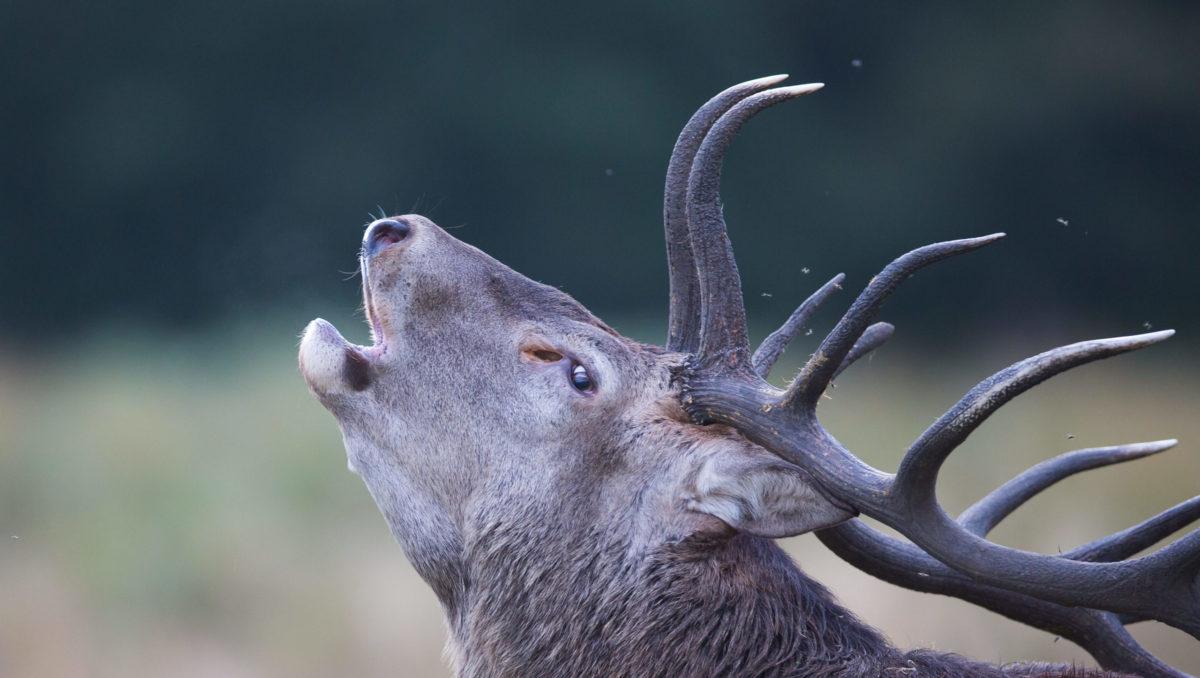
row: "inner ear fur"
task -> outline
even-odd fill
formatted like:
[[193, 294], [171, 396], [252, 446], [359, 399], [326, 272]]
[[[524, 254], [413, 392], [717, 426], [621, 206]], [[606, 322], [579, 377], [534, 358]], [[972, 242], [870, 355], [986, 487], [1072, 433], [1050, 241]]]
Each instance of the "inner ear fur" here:
[[689, 510], [710, 515], [717, 518], [735, 530], [762, 537], [777, 538], [797, 535], [832, 526], [854, 517], [856, 513], [844, 505], [827, 497], [805, 471], [748, 442], [732, 439], [718, 439], [707, 443], [685, 485], [683, 496], [685, 506]]

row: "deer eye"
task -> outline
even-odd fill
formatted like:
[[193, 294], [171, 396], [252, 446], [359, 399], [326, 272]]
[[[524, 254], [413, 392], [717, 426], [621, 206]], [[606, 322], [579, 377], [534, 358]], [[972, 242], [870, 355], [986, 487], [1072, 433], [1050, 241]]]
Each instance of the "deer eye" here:
[[588, 392], [594, 390], [594, 383], [587, 370], [583, 365], [576, 364], [572, 369], [570, 377], [573, 387], [582, 392]]

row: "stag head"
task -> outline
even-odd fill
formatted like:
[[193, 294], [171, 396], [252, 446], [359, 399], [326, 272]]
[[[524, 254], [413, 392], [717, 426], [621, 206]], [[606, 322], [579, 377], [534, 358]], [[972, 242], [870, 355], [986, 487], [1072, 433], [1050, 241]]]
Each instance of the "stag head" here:
[[632, 548], [643, 549], [700, 532], [725, 533], [732, 527], [765, 537], [797, 534], [845, 520], [852, 514], [817, 491], [805, 472], [722, 427], [703, 427], [690, 421], [680, 405], [678, 384], [673, 381], [686, 356], [623, 338], [561, 290], [529, 280], [418, 215], [378, 219], [367, 228], [361, 254], [365, 304], [375, 343], [369, 347], [350, 345], [330, 323], [314, 319], [301, 339], [300, 366], [311, 388], [340, 423], [351, 469], [361, 475], [408, 555], [450, 609], [456, 608], [466, 542], [496, 523], [542, 530], [625, 533]]
[[[911, 446], [896, 475], [874, 469], [849, 452], [821, 426], [816, 411], [821, 396], [837, 373], [890, 337], [892, 326], [873, 321], [883, 302], [905, 278], [931, 263], [987, 245], [1003, 234], [929, 245], [902, 256], [874, 277], [785, 391], [764, 380], [777, 357], [819, 304], [842, 287], [840, 275], [818, 290], [752, 354], [748, 342], [740, 282], [721, 212], [718, 183], [725, 150], [743, 123], [769, 105], [816, 91], [820, 84], [776, 88], [782, 75], [735, 85], [706, 103], [683, 128], [668, 166], [664, 213], [671, 292], [668, 340], [663, 348], [625, 339], [560, 290], [529, 280], [417, 214], [379, 219], [365, 230], [360, 261], [373, 346], [354, 346], [323, 319], [310, 322], [300, 345], [300, 368], [311, 389], [339, 421], [351, 469], [362, 477], [408, 557], [437, 593], [459, 641], [471, 634], [467, 599], [481, 578], [574, 567], [613, 547], [626, 559], [682, 543], [693, 544], [700, 560], [739, 536], [774, 538], [816, 530], [824, 543], [857, 567], [908, 588], [953, 595], [1075, 640], [1108, 669], [1178, 676], [1135, 643], [1123, 625], [1155, 618], [1200, 637], [1200, 531], [1145, 557], [1124, 560], [1200, 516], [1200, 502], [1192, 500], [1130, 529], [1059, 556], [1041, 555], [1002, 547], [983, 539], [992, 527], [1031, 496], [1070, 474], [1159, 452], [1174, 440], [1083, 450], [1052, 459], [1000, 487], [955, 520], [939, 508], [934, 488], [942, 461], [996, 408], [1039, 382], [1074, 366], [1161, 341], [1171, 332], [1077, 343], [1019, 362], [979, 384]], [[853, 519], [862, 512], [900, 531], [909, 541], [888, 537]]]

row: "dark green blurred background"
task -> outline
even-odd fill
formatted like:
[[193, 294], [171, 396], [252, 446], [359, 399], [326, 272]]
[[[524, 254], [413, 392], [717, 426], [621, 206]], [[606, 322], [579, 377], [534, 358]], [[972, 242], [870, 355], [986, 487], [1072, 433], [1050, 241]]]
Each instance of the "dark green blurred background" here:
[[[843, 379], [829, 414], [840, 436], [889, 469], [906, 443], [976, 380], [1029, 352], [1080, 339], [1175, 327], [1181, 336], [1153, 351], [1060, 380], [984, 429], [944, 497], [955, 508], [1034, 461], [1071, 447], [1179, 436], [1181, 448], [1143, 466], [1069, 483], [997, 535], [1007, 543], [1049, 551], [1121, 528], [1197, 492], [1200, 391], [1200, 304], [1195, 277], [1200, 223], [1200, 3], [984, 2], [568, 3], [33, 2], [0, 3], [0, 601], [0, 675], [426, 675], [440, 671], [441, 624], [433, 598], [408, 567], [343, 458], [335, 424], [307, 395], [294, 367], [295, 334], [315, 315], [333, 318], [352, 340], [365, 340], [354, 273], [359, 236], [370, 214], [418, 211], [524, 273], [567, 290], [627, 334], [661, 342], [665, 325], [666, 280], [660, 216], [663, 171], [678, 129], [705, 99], [731, 83], [783, 71], [827, 89], [760, 115], [739, 138], [726, 164], [724, 198], [753, 321], [760, 336], [815, 287], [841, 270], [854, 291], [893, 256], [927, 242], [1006, 230], [1007, 241], [915, 277], [884, 311], [900, 328], [891, 346]], [[896, 591], [839, 567], [812, 539], [788, 542], [801, 561], [901, 645], [931, 644], [992, 659], [1085, 657], [1072, 647], [953, 602]], [[1138, 626], [1154, 649], [1186, 669], [1200, 673], [1200, 648], [1177, 633]], [[788, 358], [794, 366], [851, 296], [844, 294]]]
[[1200, 307], [1190, 278], [1200, 234], [1200, 6], [1193, 3], [645, 3], [304, 3], [239, 2], [7, 2], [0, 11], [0, 157], [4, 157], [0, 201], [3, 334], [20, 338], [66, 337], [100, 323], [193, 327], [266, 309], [300, 321], [355, 294], [337, 271], [353, 270], [357, 239], [370, 211], [421, 211], [523, 272], [567, 289], [598, 311], [661, 314], [666, 291], [660, 230], [661, 177], [676, 132], [697, 105], [728, 84], [778, 71], [829, 84], [825, 92], [761, 116], [740, 139], [728, 164], [725, 198], [748, 291], [778, 293], [754, 305], [777, 317], [807, 288], [796, 268], [806, 265], [820, 281], [843, 269], [857, 281], [906, 248], [931, 241], [1005, 229], [1012, 239], [954, 271], [892, 313], [908, 330], [933, 327], [959, 335], [991, 326], [999, 312], [1037, 331], [1077, 317], [1123, 332], [1149, 323], [1196, 329]]

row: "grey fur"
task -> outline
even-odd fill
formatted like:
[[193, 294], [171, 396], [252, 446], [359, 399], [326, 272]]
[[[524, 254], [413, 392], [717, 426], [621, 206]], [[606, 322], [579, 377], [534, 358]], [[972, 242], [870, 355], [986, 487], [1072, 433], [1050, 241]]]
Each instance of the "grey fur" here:
[[[768, 538], [836, 525], [853, 514], [824, 496], [806, 473], [722, 426], [698, 426], [682, 411], [675, 377], [685, 356], [623, 338], [560, 290], [531, 281], [419, 216], [405, 215], [411, 236], [364, 258], [364, 291], [377, 338], [375, 347], [352, 346], [324, 320], [311, 323], [301, 343], [300, 368], [316, 396], [334, 414], [343, 434], [350, 466], [361, 476], [407, 556], [437, 594], [450, 627], [450, 658], [460, 676], [1115, 676], [1062, 666], [1022, 665], [995, 667], [932, 651], [902, 652], [837, 604]], [[575, 391], [568, 378], [573, 363], [583, 364], [597, 384], [593, 393]], [[530, 356], [534, 349], [561, 354], [559, 362]]]

